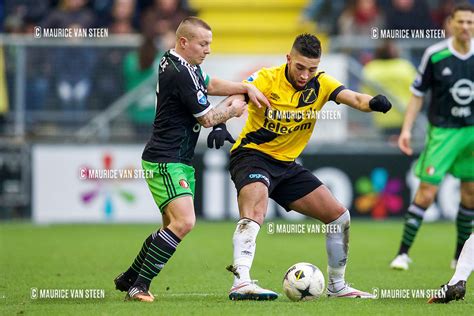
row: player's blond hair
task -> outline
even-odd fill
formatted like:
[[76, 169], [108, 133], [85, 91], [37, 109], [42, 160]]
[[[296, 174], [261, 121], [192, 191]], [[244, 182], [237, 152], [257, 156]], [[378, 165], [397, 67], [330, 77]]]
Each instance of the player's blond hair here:
[[178, 39], [182, 37], [189, 39], [193, 38], [196, 34], [192, 31], [197, 27], [201, 27], [207, 30], [212, 31], [210, 26], [203, 20], [197, 17], [193, 16], [189, 16], [182, 20], [176, 31], [176, 38]]

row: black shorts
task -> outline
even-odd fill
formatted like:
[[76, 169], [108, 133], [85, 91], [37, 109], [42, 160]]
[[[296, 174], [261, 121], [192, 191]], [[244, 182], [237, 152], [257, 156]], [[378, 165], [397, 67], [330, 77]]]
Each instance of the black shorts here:
[[230, 160], [230, 168], [231, 177], [239, 194], [241, 189], [246, 185], [251, 183], [258, 182], [265, 184], [268, 188], [269, 196], [288, 211], [290, 211], [289, 204], [303, 197], [320, 186], [322, 182], [308, 170], [296, 162], [285, 162], [277, 160], [272, 157], [254, 149], [239, 148], [231, 153]]

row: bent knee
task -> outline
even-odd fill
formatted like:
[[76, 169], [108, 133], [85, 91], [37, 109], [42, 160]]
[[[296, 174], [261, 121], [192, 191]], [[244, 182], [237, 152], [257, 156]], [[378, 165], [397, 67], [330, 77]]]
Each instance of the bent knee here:
[[465, 207], [470, 208], [474, 208], [474, 184], [470, 182], [468, 183], [462, 183], [461, 186], [461, 204]]
[[428, 207], [433, 203], [436, 196], [437, 191], [437, 187], [431, 186], [427, 186], [421, 185], [417, 192], [415, 196], [415, 203], [423, 207]]
[[178, 236], [184, 237], [186, 235], [192, 230], [195, 225], [196, 220], [195, 217], [189, 217], [184, 219], [183, 219], [172, 222], [170, 225]]

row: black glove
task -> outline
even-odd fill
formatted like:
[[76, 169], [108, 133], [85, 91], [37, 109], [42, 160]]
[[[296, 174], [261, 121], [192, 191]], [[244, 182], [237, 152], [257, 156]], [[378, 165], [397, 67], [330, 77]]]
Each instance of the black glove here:
[[235, 141], [230, 133], [227, 131], [226, 127], [227, 126], [223, 123], [216, 125], [213, 127], [213, 131], [209, 134], [207, 140], [207, 144], [208, 148], [213, 148], [215, 143], [215, 148], [218, 149], [222, 146], [223, 146], [225, 141], [227, 140], [231, 143], [235, 143]]
[[371, 110], [384, 113], [388, 112], [391, 108], [392, 106], [389, 100], [384, 96], [379, 94], [371, 99], [369, 102], [369, 106]]

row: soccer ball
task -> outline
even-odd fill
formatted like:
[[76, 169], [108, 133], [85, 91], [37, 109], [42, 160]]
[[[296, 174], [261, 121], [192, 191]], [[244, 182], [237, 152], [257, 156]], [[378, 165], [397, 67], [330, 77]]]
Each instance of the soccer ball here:
[[288, 269], [284, 276], [283, 285], [283, 289], [288, 298], [293, 301], [308, 301], [320, 297], [325, 289], [325, 279], [320, 269], [314, 265], [309, 263], [296, 263]]

